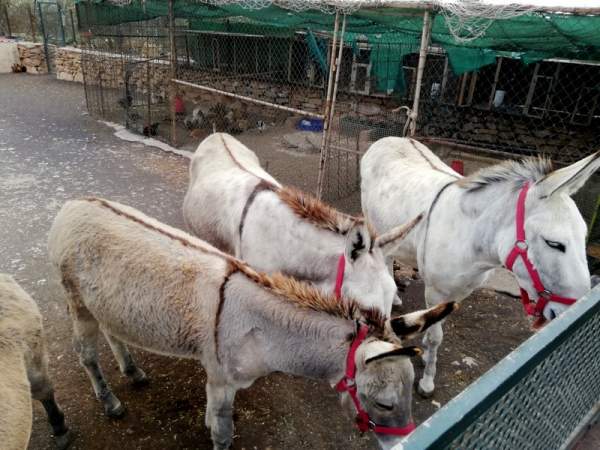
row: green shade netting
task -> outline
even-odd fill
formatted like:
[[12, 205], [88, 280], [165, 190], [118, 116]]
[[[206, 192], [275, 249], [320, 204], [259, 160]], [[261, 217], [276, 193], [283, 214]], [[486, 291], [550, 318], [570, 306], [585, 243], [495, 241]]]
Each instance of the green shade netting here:
[[495, 64], [497, 54], [494, 50], [486, 49], [472, 48], [462, 47], [446, 46], [445, 49], [447, 53], [450, 64], [455, 75], [459, 75], [476, 70], [487, 65]]
[[320, 69], [323, 74], [327, 73], [329, 69], [326, 59], [327, 51], [327, 42], [323, 39], [317, 39], [314, 34], [310, 29], [306, 35], [306, 41], [312, 57], [318, 64]]
[[[491, 63], [501, 52], [510, 52], [520, 57], [525, 64], [553, 57], [587, 60], [600, 59], [600, 17], [560, 14], [532, 13], [519, 17], [494, 21], [483, 36], [463, 44], [457, 42], [448, 29], [442, 15], [433, 16], [432, 33], [432, 42], [441, 46], [448, 52], [451, 65], [456, 74], [472, 71]], [[297, 31], [309, 31], [332, 34], [335, 16], [316, 11], [293, 12], [273, 5], [259, 10], [246, 9], [238, 5], [227, 5], [215, 6], [183, 0], [175, 0], [175, 16], [180, 19], [188, 19], [190, 28], [198, 30], [227, 31], [231, 33], [252, 33], [279, 36], [291, 36]], [[378, 55], [372, 61], [372, 69], [377, 77], [378, 90], [401, 89], [403, 78], [401, 67], [402, 57], [418, 48], [423, 23], [422, 10], [379, 8], [358, 11], [347, 17], [345, 40], [351, 43], [359, 36], [371, 43], [378, 42], [382, 44], [373, 52]], [[148, 0], [143, 3], [139, 0], [133, 0], [129, 5], [119, 6], [100, 0], [77, 0], [80, 27], [84, 29], [152, 19], [169, 15], [167, 1]]]

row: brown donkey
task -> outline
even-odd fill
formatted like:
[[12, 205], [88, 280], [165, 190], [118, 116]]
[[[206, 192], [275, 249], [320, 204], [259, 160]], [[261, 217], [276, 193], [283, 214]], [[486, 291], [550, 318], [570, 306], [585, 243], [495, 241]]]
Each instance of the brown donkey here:
[[420, 353], [415, 347], [402, 348], [399, 338], [422, 331], [451, 312], [454, 306], [449, 304], [387, 320], [378, 312], [361, 310], [355, 301], [325, 295], [312, 286], [279, 274], [269, 275], [258, 273], [242, 262], [181, 231], [160, 223], [127, 206], [101, 199], [86, 199], [68, 202], [56, 217], [49, 236], [50, 259], [60, 272], [74, 326], [75, 349], [107, 414], [117, 416], [123, 413], [123, 406], [111, 391], [99, 366], [96, 347], [100, 329], [105, 334], [123, 373], [138, 381], [146, 379], [144, 373], [134, 364], [125, 343], [157, 353], [200, 360], [207, 373], [206, 427], [210, 428], [215, 450], [230, 448], [233, 434], [233, 401], [237, 390], [248, 387], [258, 378], [276, 371], [323, 380], [337, 386], [343, 402], [351, 409], [353, 401], [365, 426], [373, 428], [383, 446], [388, 447], [398, 441], [398, 435], [386, 434], [391, 430], [405, 430], [411, 427], [411, 397], [414, 375], [410, 357]]

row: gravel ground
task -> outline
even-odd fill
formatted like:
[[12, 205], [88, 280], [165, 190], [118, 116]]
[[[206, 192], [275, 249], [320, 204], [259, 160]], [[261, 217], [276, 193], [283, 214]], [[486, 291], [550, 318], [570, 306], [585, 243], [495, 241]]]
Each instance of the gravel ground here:
[[[115, 137], [112, 130], [86, 115], [82, 85], [60, 82], [44, 76], [0, 75], [0, 231], [0, 271], [11, 273], [37, 301], [44, 316], [49, 344], [51, 372], [55, 381], [57, 396], [77, 437], [74, 448], [90, 450], [117, 447], [125, 449], [160, 449], [211, 448], [209, 435], [203, 425], [204, 393], [204, 372], [195, 362], [155, 356], [139, 351], [133, 354], [153, 381], [142, 391], [133, 391], [120, 375], [105, 343], [101, 343], [101, 362], [115, 392], [128, 407], [128, 414], [121, 422], [106, 419], [93, 396], [90, 384], [77, 362], [70, 343], [70, 324], [60, 292], [47, 263], [45, 244], [51, 222], [65, 200], [82, 196], [98, 195], [128, 204], [173, 226], [183, 227], [180, 209], [187, 182], [187, 159], [139, 144], [124, 142]], [[239, 393], [236, 402], [236, 426], [235, 449], [354, 449], [377, 448], [372, 437], [358, 435], [340, 409], [335, 392], [323, 383], [277, 374], [258, 381], [250, 388]], [[417, 422], [424, 420], [530, 335], [518, 301], [483, 289], [472, 296], [445, 326], [446, 338], [440, 350], [438, 389], [433, 399], [424, 400], [415, 395], [414, 415]], [[281, 181], [307, 189], [314, 187], [318, 158], [313, 155], [296, 155], [278, 150], [277, 130], [265, 133], [249, 133], [241, 139], [255, 149], [270, 172]], [[42, 408], [35, 404], [31, 449], [52, 448]], [[423, 307], [421, 284], [414, 283], [405, 294], [405, 311]], [[338, 204], [347, 210], [358, 211], [357, 199], [346, 199]]]

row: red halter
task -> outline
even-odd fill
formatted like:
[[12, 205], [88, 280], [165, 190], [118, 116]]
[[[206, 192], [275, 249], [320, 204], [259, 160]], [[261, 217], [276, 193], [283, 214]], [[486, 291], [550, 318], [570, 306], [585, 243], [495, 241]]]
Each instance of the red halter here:
[[528, 245], [526, 240], [524, 224], [525, 218], [525, 200], [530, 186], [529, 183], [525, 183], [519, 193], [516, 212], [516, 241], [514, 246], [506, 259], [505, 265], [507, 269], [512, 271], [516, 259], [520, 256], [529, 274], [531, 280], [535, 289], [538, 294], [538, 300], [534, 303], [530, 300], [526, 290], [521, 287], [521, 297], [526, 313], [530, 315], [542, 318], [542, 313], [546, 305], [551, 301], [567, 305], [571, 305], [577, 300], [573, 298], [562, 297], [554, 294], [544, 287], [539, 274], [528, 257]]
[[341, 292], [344, 279], [345, 265], [346, 261], [343, 252], [339, 258], [337, 270], [336, 281], [334, 289], [334, 293], [337, 298], [341, 298]]
[[361, 324], [356, 336], [351, 345], [347, 357], [345, 376], [336, 385], [337, 392], [348, 392], [353, 402], [357, 412], [356, 419], [357, 428], [363, 433], [370, 430], [376, 433], [386, 434], [398, 436], [408, 436], [416, 427], [412, 421], [404, 427], [388, 427], [379, 425], [373, 422], [366, 411], [362, 409], [358, 396], [355, 380], [356, 369], [355, 360], [355, 354], [357, 349], [367, 336], [369, 329], [367, 325]]

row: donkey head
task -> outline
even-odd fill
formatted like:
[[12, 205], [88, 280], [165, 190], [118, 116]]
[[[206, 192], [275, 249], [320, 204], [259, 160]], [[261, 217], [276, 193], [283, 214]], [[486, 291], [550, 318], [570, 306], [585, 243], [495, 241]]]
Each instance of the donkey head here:
[[[562, 297], [579, 298], [590, 289], [590, 276], [586, 259], [586, 225], [571, 196], [581, 188], [600, 165], [600, 152], [589, 156], [569, 166], [549, 173], [534, 183], [527, 196], [525, 206], [525, 232], [527, 240], [529, 258], [537, 270], [546, 289], [551, 292]], [[513, 270], [521, 287], [526, 290], [531, 298], [538, 298], [538, 294], [522, 261], [516, 261]], [[550, 301], [543, 312], [546, 319], [552, 319], [564, 311], [569, 306]]]
[[[403, 428], [412, 422], [412, 394], [414, 379], [414, 373], [411, 358], [421, 354], [421, 349], [413, 346], [402, 347], [401, 340], [422, 332], [435, 323], [443, 319], [459, 306], [455, 303], [444, 303], [432, 308], [388, 319], [386, 323], [387, 336], [382, 339], [368, 338], [359, 346], [355, 354], [357, 394], [361, 405], [373, 423], [385, 427], [396, 427]], [[389, 434], [375, 432], [382, 448], [390, 448], [402, 438]], [[348, 394], [343, 394], [342, 402], [353, 414], [357, 413]]]
[[372, 236], [368, 227], [365, 223], [358, 223], [354, 225], [347, 235], [345, 250], [346, 267], [344, 273], [344, 281], [342, 287], [342, 294], [348, 297], [358, 299], [364, 308], [376, 307], [389, 316], [394, 298], [397, 294], [397, 288], [393, 278], [386, 266], [385, 257], [394, 253], [404, 237], [418, 224], [423, 216], [419, 216], [407, 223], [394, 228], [386, 233], [377, 237]]

